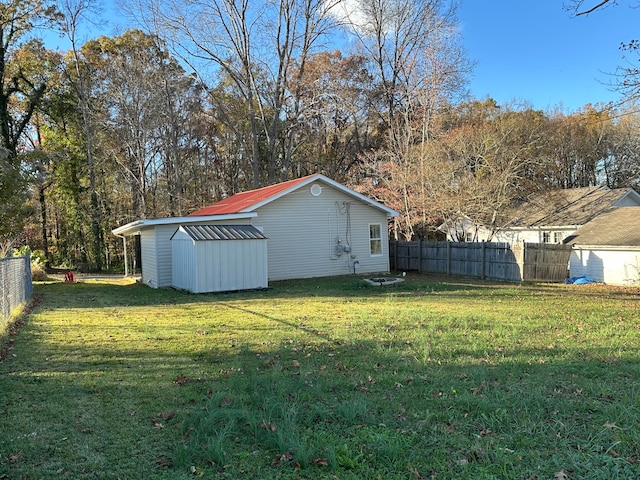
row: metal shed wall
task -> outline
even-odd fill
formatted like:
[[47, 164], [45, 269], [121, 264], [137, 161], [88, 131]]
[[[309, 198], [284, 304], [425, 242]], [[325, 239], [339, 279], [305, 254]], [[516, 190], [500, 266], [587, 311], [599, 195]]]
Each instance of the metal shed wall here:
[[233, 239], [207, 239], [195, 240], [182, 225], [171, 238], [172, 258], [172, 285], [177, 288], [185, 289], [194, 293], [205, 293], [266, 288], [268, 284], [267, 257], [267, 238]]

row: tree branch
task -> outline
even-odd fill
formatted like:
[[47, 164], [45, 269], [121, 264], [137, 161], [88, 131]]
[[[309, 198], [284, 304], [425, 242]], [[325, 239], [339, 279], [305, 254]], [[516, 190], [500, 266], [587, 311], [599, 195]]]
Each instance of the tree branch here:
[[576, 12], [576, 16], [587, 15], [602, 7], [607, 4], [611, 2], [613, 0], [602, 0], [600, 3], [586, 10], [578, 12]]

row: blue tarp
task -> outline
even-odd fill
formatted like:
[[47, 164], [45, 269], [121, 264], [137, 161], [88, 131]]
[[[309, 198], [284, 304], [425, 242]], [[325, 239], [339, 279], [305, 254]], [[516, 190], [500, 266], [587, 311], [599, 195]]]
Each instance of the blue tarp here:
[[583, 284], [598, 283], [592, 277], [588, 276], [580, 276], [578, 277], [572, 277], [566, 280], [566, 284], [585, 285]]

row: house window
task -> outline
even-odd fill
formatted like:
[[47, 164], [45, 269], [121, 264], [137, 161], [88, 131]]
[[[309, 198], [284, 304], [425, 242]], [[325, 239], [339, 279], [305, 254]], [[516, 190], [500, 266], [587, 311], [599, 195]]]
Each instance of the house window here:
[[563, 239], [563, 236], [561, 232], [554, 232], [554, 243], [558, 244], [562, 243]]
[[369, 227], [370, 256], [375, 256], [382, 255], [382, 230], [380, 224], [370, 224]]
[[551, 243], [551, 232], [545, 231], [542, 235], [542, 242], [545, 243]]

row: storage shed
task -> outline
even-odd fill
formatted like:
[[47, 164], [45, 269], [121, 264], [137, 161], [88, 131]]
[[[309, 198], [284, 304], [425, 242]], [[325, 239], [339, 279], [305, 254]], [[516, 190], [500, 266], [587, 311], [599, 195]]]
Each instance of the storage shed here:
[[250, 225], [180, 225], [171, 238], [172, 278], [172, 286], [195, 293], [220, 292], [264, 288], [268, 287], [267, 254], [267, 237], [255, 227]]

